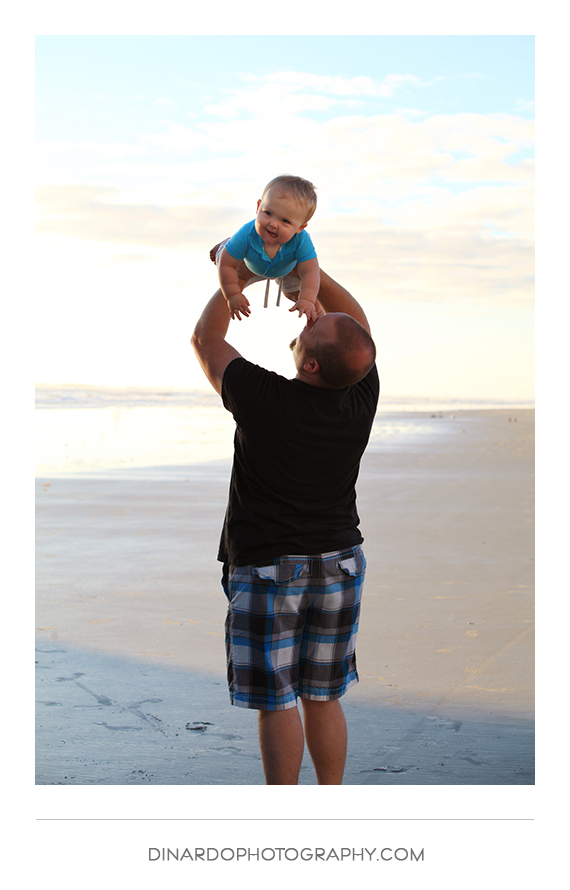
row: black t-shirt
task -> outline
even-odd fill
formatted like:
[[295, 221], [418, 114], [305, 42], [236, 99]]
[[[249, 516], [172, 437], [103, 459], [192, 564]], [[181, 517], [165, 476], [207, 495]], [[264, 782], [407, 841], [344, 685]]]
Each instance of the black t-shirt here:
[[228, 504], [218, 554], [218, 560], [234, 565], [263, 564], [283, 555], [314, 554], [342, 549], [361, 543], [355, 488], [361, 458], [368, 441], [379, 397], [379, 381], [376, 366], [357, 384], [341, 389], [321, 389], [295, 379], [289, 380], [240, 358], [232, 360], [224, 372], [221, 399], [236, 421], [235, 448]]

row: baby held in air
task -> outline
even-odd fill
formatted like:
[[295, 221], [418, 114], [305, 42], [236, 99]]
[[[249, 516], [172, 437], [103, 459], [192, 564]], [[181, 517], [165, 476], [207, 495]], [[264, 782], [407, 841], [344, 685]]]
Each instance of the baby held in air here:
[[314, 321], [318, 314], [316, 305], [320, 282], [319, 265], [316, 253], [306, 227], [316, 208], [316, 196], [314, 186], [306, 180], [292, 176], [278, 176], [267, 185], [257, 203], [256, 217], [232, 236], [214, 247], [209, 256], [217, 264], [220, 287], [231, 311], [232, 319], [250, 316], [250, 303], [243, 293], [244, 288], [255, 281], [267, 280], [265, 302], [267, 306], [269, 281], [275, 279], [279, 285], [279, 296], [282, 292], [295, 303], [290, 311], [296, 311]]

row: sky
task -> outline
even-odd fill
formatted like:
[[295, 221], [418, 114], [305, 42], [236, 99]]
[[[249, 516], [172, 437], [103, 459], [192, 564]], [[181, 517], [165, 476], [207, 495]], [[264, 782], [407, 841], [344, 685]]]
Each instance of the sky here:
[[[37, 234], [35, 315], [36, 382], [208, 388], [188, 343], [195, 323], [218, 281], [208, 250], [253, 217], [265, 183], [284, 171], [310, 179], [317, 186], [318, 208], [308, 227], [323, 269], [349, 289], [366, 310], [376, 342], [383, 393], [388, 397], [480, 399], [533, 402], [534, 396], [534, 41], [532, 36], [44, 36], [36, 37]], [[297, 315], [272, 305], [263, 310], [263, 284], [247, 289], [253, 311], [249, 319], [231, 324], [228, 339], [245, 357], [292, 377], [295, 372], [287, 345], [303, 326]]]

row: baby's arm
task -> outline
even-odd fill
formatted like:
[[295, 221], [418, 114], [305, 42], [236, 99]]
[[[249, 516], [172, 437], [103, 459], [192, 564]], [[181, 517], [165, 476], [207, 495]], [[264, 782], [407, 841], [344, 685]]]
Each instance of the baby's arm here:
[[318, 259], [314, 258], [297, 264], [296, 270], [300, 278], [300, 290], [297, 300], [293, 306], [289, 311], [299, 311], [299, 317], [305, 314], [308, 320], [316, 320], [317, 316], [316, 301], [320, 286], [320, 275]]
[[241, 264], [241, 260], [236, 259], [224, 248], [222, 251], [218, 267], [218, 271], [220, 286], [224, 296], [230, 307], [232, 319], [236, 318], [241, 321], [240, 313], [247, 317], [250, 315], [249, 302], [240, 289], [239, 283], [238, 270]]

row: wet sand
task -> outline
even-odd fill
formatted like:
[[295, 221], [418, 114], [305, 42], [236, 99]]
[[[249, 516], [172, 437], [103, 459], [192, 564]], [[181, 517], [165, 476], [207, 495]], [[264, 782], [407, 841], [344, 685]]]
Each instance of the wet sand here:
[[[465, 411], [426, 420], [446, 433], [367, 453], [363, 461], [358, 500], [368, 566], [357, 651], [360, 683], [343, 698], [350, 732], [345, 785], [533, 785], [534, 414], [533, 410]], [[229, 706], [225, 678], [223, 632], [225, 606], [216, 551], [228, 487], [229, 462], [221, 461], [208, 467], [186, 468], [169, 480], [115, 478], [42, 478], [37, 480], [37, 783], [47, 785], [198, 785], [263, 784], [254, 712]], [[309, 759], [305, 758], [300, 783], [316, 784]]]

